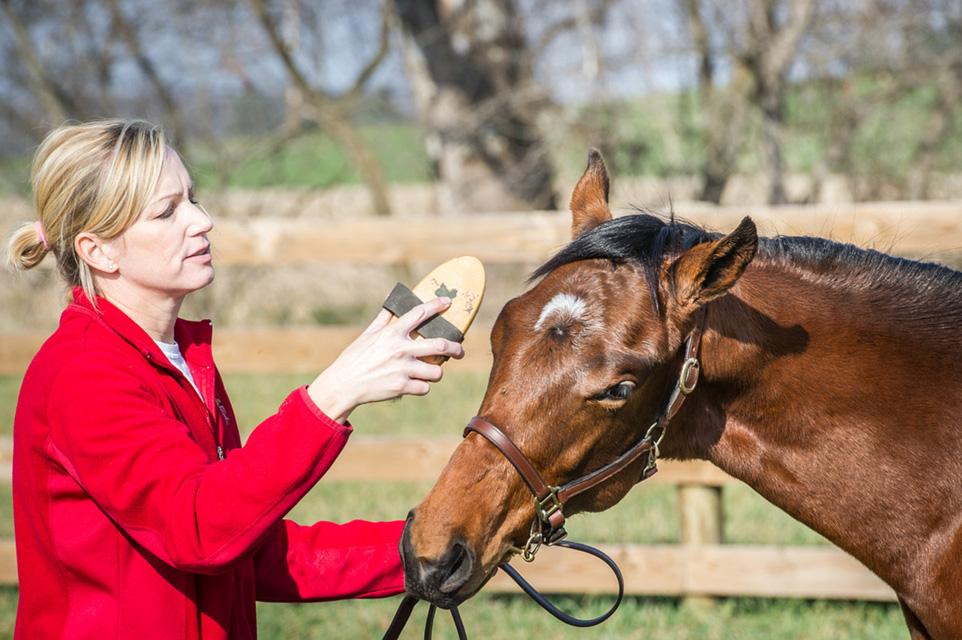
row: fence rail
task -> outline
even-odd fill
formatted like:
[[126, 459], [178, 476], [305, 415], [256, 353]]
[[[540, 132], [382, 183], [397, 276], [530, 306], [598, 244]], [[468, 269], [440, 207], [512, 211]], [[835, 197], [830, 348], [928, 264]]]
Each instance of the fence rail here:
[[[335, 359], [348, 344], [359, 335], [363, 327], [328, 326], [320, 327], [263, 329], [259, 330], [215, 329], [213, 349], [221, 373], [317, 373]], [[0, 375], [21, 375], [49, 333], [8, 333], [0, 335]], [[445, 364], [446, 370], [463, 371], [484, 371], [490, 368], [491, 360], [489, 342], [490, 326], [474, 326], [465, 339], [466, 358]]]
[[[664, 461], [650, 482], [679, 485], [683, 544], [671, 545], [611, 544], [599, 546], [614, 558], [623, 569], [628, 595], [706, 596], [741, 596], [844, 599], [894, 601], [892, 590], [849, 555], [833, 547], [733, 545], [720, 544], [720, 510], [713, 502], [720, 486], [737, 481], [705, 461], [680, 462]], [[380, 482], [429, 481], [437, 477], [459, 440], [450, 438], [365, 437], [353, 440], [324, 478], [328, 480]], [[521, 566], [522, 571], [545, 591], [557, 593], [612, 593], [616, 585], [605, 567], [591, 558], [546, 548], [535, 563]], [[0, 539], [0, 584], [17, 584], [14, 542]], [[0, 440], [0, 472], [4, 481], [9, 482], [11, 445], [8, 438]], [[515, 584], [499, 574], [485, 588], [490, 592], [517, 592]], [[692, 490], [704, 492], [693, 500]]]
[[[215, 263], [221, 266], [271, 266], [330, 263], [376, 265], [434, 264], [458, 255], [472, 254], [487, 264], [539, 263], [570, 240], [570, 213], [563, 211], [483, 214], [444, 217], [427, 215], [329, 220], [302, 218], [261, 217], [245, 219], [220, 219], [211, 234]], [[925, 202], [886, 202], [769, 206], [714, 206], [701, 203], [680, 204], [677, 212], [687, 220], [721, 231], [734, 228], [743, 216], [751, 215], [762, 235], [818, 235], [904, 255], [931, 255], [935, 252], [962, 251], [962, 201], [929, 201]], [[50, 269], [50, 260], [41, 266]]]
[[[321, 223], [309, 220], [259, 218], [242, 221], [221, 220], [212, 235], [216, 263], [227, 265], [284, 265], [308, 263], [357, 263], [369, 265], [396, 265], [417, 262], [436, 263], [457, 255], [474, 255], [487, 264], [539, 263], [570, 240], [570, 213], [553, 211], [445, 217], [427, 216], [332, 221]], [[716, 207], [696, 204], [686, 205], [683, 214], [689, 220], [718, 230], [733, 229], [742, 217], [750, 214], [763, 235], [819, 235], [906, 255], [928, 255], [935, 251], [962, 251], [962, 201], [941, 202], [881, 203], [763, 207]]]

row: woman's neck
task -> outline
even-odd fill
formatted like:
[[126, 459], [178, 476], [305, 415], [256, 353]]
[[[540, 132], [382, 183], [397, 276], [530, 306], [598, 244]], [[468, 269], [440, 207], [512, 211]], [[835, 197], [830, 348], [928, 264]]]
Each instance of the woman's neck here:
[[108, 301], [122, 311], [146, 332], [152, 339], [163, 342], [170, 343], [174, 342], [174, 327], [184, 297], [170, 297], [140, 290], [113, 283], [115, 286], [102, 287], [101, 293]]

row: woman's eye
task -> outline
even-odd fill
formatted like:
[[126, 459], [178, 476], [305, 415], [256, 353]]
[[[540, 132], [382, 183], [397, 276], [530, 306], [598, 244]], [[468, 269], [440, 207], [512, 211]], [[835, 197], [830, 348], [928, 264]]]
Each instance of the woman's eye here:
[[168, 218], [174, 214], [176, 207], [172, 202], [165, 211], [156, 218], [160, 219], [164, 219]]
[[594, 399], [599, 400], [607, 400], [620, 401], [627, 400], [635, 389], [635, 383], [630, 381], [623, 381], [607, 389], [602, 393], [597, 395]]

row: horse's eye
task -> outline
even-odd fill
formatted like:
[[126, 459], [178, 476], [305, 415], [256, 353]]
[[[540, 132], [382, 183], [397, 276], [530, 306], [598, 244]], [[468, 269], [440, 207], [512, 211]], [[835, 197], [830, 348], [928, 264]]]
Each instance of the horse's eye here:
[[621, 401], [627, 400], [636, 387], [635, 383], [630, 381], [622, 381], [592, 398], [596, 400]]

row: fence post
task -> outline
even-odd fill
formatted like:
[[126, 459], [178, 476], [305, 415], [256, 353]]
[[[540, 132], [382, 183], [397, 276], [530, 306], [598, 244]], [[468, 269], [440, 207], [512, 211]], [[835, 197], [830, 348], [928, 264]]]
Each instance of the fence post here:
[[[679, 484], [678, 489], [678, 498], [680, 521], [680, 542], [684, 545], [696, 545], [719, 544], [723, 542], [723, 521], [721, 497], [721, 488], [695, 484]], [[685, 604], [697, 606], [711, 606], [715, 600], [706, 596], [690, 595], [685, 597]]]

